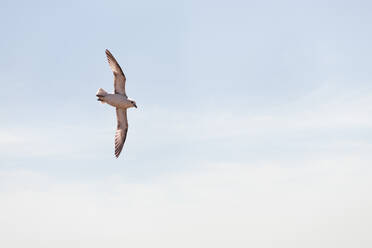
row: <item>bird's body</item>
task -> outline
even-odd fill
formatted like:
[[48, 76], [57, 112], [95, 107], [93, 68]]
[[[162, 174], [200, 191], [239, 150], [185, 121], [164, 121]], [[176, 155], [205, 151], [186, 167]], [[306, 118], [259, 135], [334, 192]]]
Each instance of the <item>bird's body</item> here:
[[114, 87], [115, 89], [114, 94], [110, 94], [101, 88], [100, 88], [96, 94], [98, 98], [97, 100], [110, 105], [116, 107], [117, 123], [117, 128], [115, 136], [115, 155], [117, 158], [120, 154], [124, 145], [126, 138], [128, 129], [127, 110], [128, 108], [135, 107], [137, 108], [135, 101], [129, 99], [126, 94], [125, 89], [126, 78], [120, 66], [116, 60], [110, 52], [111, 51], [106, 50], [106, 55], [110, 66], [113, 72], [114, 76]]
[[106, 103], [114, 107], [116, 107], [122, 109], [126, 109], [132, 107], [132, 101], [130, 100], [128, 100], [128, 98], [122, 95], [118, 94], [106, 94], [105, 96], [101, 97], [98, 98], [98, 100], [104, 103]]

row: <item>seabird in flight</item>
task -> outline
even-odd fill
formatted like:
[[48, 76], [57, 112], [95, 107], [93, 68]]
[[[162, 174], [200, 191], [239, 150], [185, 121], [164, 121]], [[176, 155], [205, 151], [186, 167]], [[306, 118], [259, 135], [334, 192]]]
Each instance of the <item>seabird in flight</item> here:
[[110, 51], [106, 49], [106, 54], [110, 67], [113, 72], [114, 76], [114, 94], [110, 94], [101, 88], [100, 87], [96, 95], [98, 98], [97, 100], [110, 105], [116, 108], [117, 122], [117, 128], [115, 136], [115, 154], [116, 158], [118, 158], [122, 150], [127, 135], [128, 127], [127, 113], [127, 109], [133, 107], [137, 108], [136, 102], [128, 98], [126, 94], [125, 89], [126, 78], [120, 66]]

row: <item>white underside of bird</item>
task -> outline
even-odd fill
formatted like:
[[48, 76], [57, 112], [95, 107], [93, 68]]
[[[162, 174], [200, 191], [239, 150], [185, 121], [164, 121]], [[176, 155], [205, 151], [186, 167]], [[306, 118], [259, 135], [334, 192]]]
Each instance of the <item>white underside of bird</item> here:
[[120, 66], [117, 62], [113, 55], [106, 48], [106, 55], [110, 66], [113, 72], [114, 76], [114, 87], [115, 89], [114, 94], [107, 93], [106, 91], [100, 88], [96, 94], [98, 98], [97, 100], [110, 105], [116, 108], [117, 122], [117, 127], [115, 137], [115, 155], [117, 159], [121, 152], [125, 142], [128, 130], [127, 109], [133, 107], [137, 107], [135, 101], [128, 98], [126, 94], [125, 89], [126, 78]]

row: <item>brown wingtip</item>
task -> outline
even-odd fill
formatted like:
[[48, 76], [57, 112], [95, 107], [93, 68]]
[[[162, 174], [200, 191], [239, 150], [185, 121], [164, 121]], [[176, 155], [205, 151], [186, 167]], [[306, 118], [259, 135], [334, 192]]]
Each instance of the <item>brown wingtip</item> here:
[[112, 61], [115, 63], [118, 63], [116, 62], [114, 57], [108, 49], [106, 49], [105, 52], [107, 58], [109, 62]]
[[120, 156], [122, 149], [121, 147], [121, 150], [119, 145], [118, 147], [116, 143], [115, 145], [115, 148], [114, 153], [116, 158], [118, 158]]
[[117, 160], [120, 155], [121, 151], [117, 152], [119, 151], [115, 151], [115, 156]]

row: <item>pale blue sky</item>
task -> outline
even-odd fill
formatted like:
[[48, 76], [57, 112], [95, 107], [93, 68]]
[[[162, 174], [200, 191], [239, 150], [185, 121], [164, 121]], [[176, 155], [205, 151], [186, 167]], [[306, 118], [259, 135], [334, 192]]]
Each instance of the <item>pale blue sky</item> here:
[[[234, 247], [272, 247], [268, 236], [279, 242], [277, 247], [306, 247], [302, 242], [306, 240], [315, 247], [349, 247], [346, 238], [339, 244], [331, 237], [352, 232], [347, 228], [318, 236], [303, 230], [321, 230], [325, 226], [316, 218], [327, 219], [334, 209], [341, 211], [330, 225], [333, 230], [345, 221], [350, 225], [359, 224], [358, 234], [349, 240], [362, 240], [359, 247], [370, 247], [372, 240], [366, 234], [366, 226], [372, 223], [370, 170], [372, 141], [372, 83], [371, 62], [372, 54], [372, 4], [368, 1], [164, 1], [0, 1], [0, 81], [1, 85], [0, 132], [0, 191], [8, 202], [2, 211], [8, 210], [20, 202], [50, 211], [49, 199], [56, 197], [69, 206], [88, 206], [65, 214], [64, 207], [57, 211], [66, 215], [36, 213], [24, 208], [17, 210], [27, 216], [34, 215], [44, 224], [56, 230], [48, 242], [35, 241], [27, 226], [33, 226], [33, 219], [14, 218], [18, 213], [9, 212], [3, 219], [0, 230], [7, 230], [9, 238], [3, 242], [6, 247], [22, 247], [22, 242], [12, 242], [19, 231], [32, 247], [56, 247], [54, 242], [76, 247], [72, 240], [80, 240], [84, 245], [101, 244], [87, 237], [103, 230], [80, 228], [86, 230], [83, 239], [68, 231], [68, 224], [56, 225], [64, 219], [81, 217], [84, 224], [91, 217], [84, 214], [92, 206], [96, 217], [112, 210], [115, 217], [126, 219], [109, 204], [114, 203], [127, 210], [132, 208], [146, 209], [148, 196], [162, 209], [172, 206], [171, 217], [190, 216], [174, 224], [165, 212], [152, 210], [140, 223], [145, 226], [158, 221], [168, 223], [154, 228], [161, 230], [155, 236], [166, 243], [155, 247], [175, 247], [164, 234], [180, 227], [177, 240], [190, 236], [190, 247], [209, 247], [207, 240], [223, 246], [218, 237], [226, 233], [226, 243], [238, 240]], [[113, 88], [112, 74], [103, 53], [106, 48], [110, 49], [121, 65], [127, 77], [127, 94], [136, 101], [139, 108], [129, 110], [129, 129], [127, 141], [119, 160], [113, 154], [113, 138], [116, 119], [113, 109], [96, 101], [95, 94], [99, 86], [111, 92]], [[106, 223], [119, 233], [117, 237], [105, 236], [102, 242], [134, 247], [148, 247], [145, 243], [120, 239], [121, 231], [114, 218]], [[221, 226], [237, 226], [227, 230], [213, 230], [214, 223], [194, 209], [216, 209], [216, 217], [211, 213], [211, 220], [222, 215]], [[294, 226], [281, 226], [281, 217], [298, 221], [302, 234], [295, 243], [291, 239]], [[269, 231], [254, 228], [261, 224], [259, 216], [267, 216], [260, 204], [268, 206], [273, 218], [266, 219]], [[209, 229], [204, 238], [193, 232], [191, 221]], [[255, 230], [264, 243], [245, 238], [244, 229]], [[247, 219], [250, 224], [244, 225], [225, 213], [236, 212]], [[225, 199], [247, 207], [243, 209], [217, 203]], [[246, 215], [253, 200], [256, 205], [257, 216]], [[118, 198], [104, 204], [100, 193]], [[31, 192], [30, 201], [20, 196], [25, 192]], [[52, 224], [45, 224], [50, 215], [56, 218]], [[309, 203], [297, 203], [296, 198], [307, 199]], [[185, 210], [189, 203], [196, 213]], [[345, 208], [353, 210], [344, 218]], [[301, 187], [305, 188], [303, 194], [296, 192]], [[135, 216], [142, 217], [143, 212], [136, 212]], [[59, 234], [67, 232], [64, 240]], [[90, 195], [89, 200], [79, 196]], [[200, 191], [206, 195], [198, 198]], [[355, 220], [357, 214], [363, 221]], [[189, 224], [191, 229], [181, 229]], [[283, 211], [276, 209], [278, 203]]]

